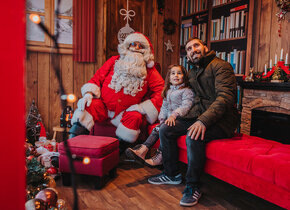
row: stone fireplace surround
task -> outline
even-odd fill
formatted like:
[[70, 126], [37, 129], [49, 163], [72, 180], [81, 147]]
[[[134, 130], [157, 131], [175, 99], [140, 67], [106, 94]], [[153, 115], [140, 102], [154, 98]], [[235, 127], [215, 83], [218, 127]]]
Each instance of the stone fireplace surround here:
[[276, 85], [272, 83], [268, 85], [258, 84], [257, 86], [252, 84], [248, 85], [245, 83], [241, 85], [244, 88], [243, 93], [242, 103], [241, 126], [241, 133], [250, 135], [251, 123], [251, 113], [253, 109], [261, 110], [271, 112], [281, 113], [290, 115], [290, 96], [289, 83], [282, 84]]

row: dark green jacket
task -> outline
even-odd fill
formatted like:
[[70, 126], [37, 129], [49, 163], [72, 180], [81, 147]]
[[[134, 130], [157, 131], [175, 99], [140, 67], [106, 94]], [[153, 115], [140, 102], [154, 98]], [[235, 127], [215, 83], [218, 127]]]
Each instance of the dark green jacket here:
[[211, 126], [219, 126], [227, 135], [229, 137], [233, 136], [234, 132], [238, 125], [239, 119], [237, 110], [235, 106], [236, 104], [236, 97], [237, 87], [235, 75], [231, 65], [227, 62], [216, 57], [214, 51], [210, 51], [205, 57], [201, 59], [199, 68], [195, 66], [188, 72], [189, 80], [190, 85], [195, 93], [195, 98], [193, 106], [185, 118], [196, 118], [202, 122], [208, 128]]

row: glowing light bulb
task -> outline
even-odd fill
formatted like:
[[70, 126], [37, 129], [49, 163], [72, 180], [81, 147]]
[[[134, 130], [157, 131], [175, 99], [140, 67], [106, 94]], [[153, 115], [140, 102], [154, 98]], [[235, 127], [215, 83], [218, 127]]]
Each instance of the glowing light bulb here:
[[68, 95], [67, 96], [67, 101], [73, 103], [76, 101], [76, 96], [74, 94], [70, 94]]
[[90, 158], [88, 157], [84, 157], [83, 160], [83, 164], [87, 165], [88, 164], [90, 163]]
[[69, 94], [67, 95], [61, 95], [61, 100], [67, 100], [69, 102], [74, 103], [76, 100], [76, 96], [73, 94]]
[[30, 20], [34, 23], [39, 24], [41, 21], [40, 16], [36, 14], [31, 14], [29, 17]]

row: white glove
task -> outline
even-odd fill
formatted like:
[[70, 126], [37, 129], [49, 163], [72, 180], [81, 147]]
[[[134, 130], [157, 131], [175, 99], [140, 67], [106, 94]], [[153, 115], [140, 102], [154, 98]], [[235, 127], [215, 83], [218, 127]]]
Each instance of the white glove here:
[[139, 112], [139, 113], [144, 115], [145, 114], [145, 110], [142, 108], [143, 107], [138, 104], [136, 104], [131, 106], [127, 109], [125, 110], [128, 111], [135, 111]]
[[91, 104], [93, 97], [91, 93], [87, 93], [83, 96], [84, 97], [79, 100], [77, 105], [80, 111], [86, 110], [85, 109], [86, 105], [88, 108]]

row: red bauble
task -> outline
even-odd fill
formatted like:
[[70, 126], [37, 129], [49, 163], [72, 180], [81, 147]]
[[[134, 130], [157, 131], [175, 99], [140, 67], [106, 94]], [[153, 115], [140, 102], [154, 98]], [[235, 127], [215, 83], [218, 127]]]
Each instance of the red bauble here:
[[36, 194], [35, 199], [39, 199], [43, 201], [44, 201], [44, 202], [47, 206], [48, 208], [53, 207], [55, 207], [57, 203], [58, 198], [57, 191], [55, 189], [51, 188], [47, 188], [45, 189], [44, 189], [37, 193], [37, 196]]
[[51, 167], [47, 169], [47, 173], [51, 174], [54, 175], [52, 174], [57, 174], [58, 171], [57, 168], [53, 167]]
[[31, 155], [27, 157], [28, 160], [32, 160], [34, 157], [35, 156]]

